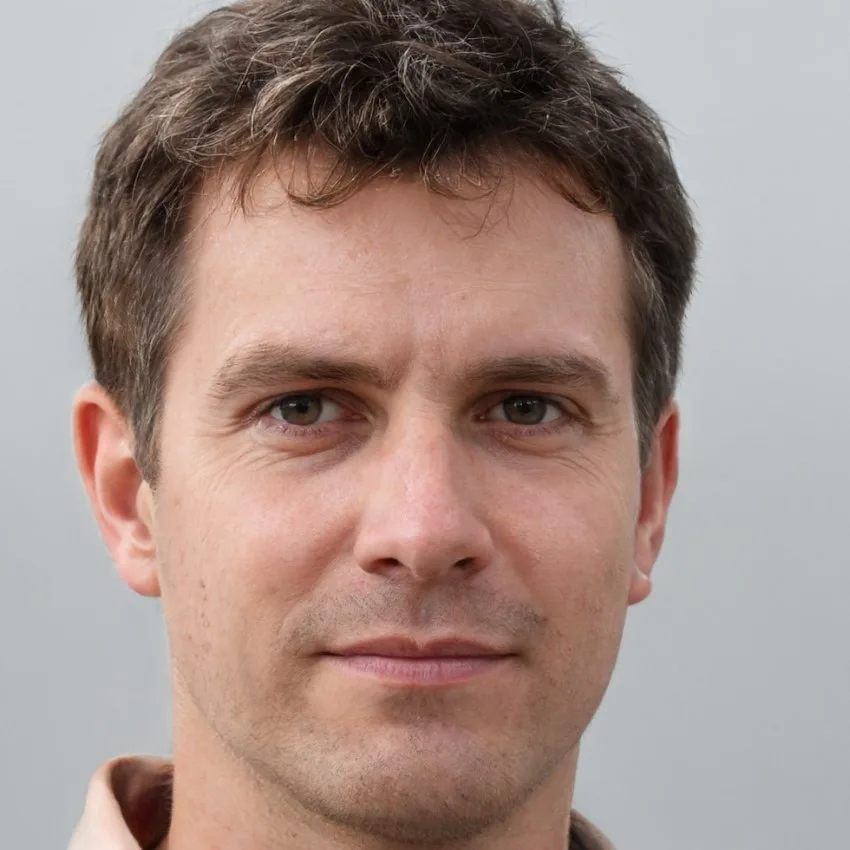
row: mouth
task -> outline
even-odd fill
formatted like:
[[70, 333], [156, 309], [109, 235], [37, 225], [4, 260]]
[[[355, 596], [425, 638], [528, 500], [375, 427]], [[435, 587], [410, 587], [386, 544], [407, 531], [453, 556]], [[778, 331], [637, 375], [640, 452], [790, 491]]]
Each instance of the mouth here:
[[502, 648], [473, 640], [458, 638], [424, 641], [404, 637], [392, 636], [363, 642], [326, 652], [321, 655], [327, 662], [346, 672], [391, 684], [410, 686], [431, 687], [461, 683], [501, 669], [515, 657], [515, 653]]

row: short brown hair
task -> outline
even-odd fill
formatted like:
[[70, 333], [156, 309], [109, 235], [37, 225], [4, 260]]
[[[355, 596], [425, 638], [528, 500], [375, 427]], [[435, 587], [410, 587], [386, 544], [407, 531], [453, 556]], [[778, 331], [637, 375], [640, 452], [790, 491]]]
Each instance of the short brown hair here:
[[148, 80], [105, 135], [96, 160], [90, 204], [77, 249], [76, 276], [95, 376], [129, 419], [141, 472], [154, 484], [158, 473], [157, 436], [167, 363], [178, 337], [186, 306], [179, 265], [189, 204], [212, 173], [236, 169], [242, 204], [262, 165], [283, 151], [321, 152], [332, 164], [326, 180], [292, 196], [298, 202], [318, 206], [336, 204], [378, 175], [402, 172], [418, 176], [430, 189], [452, 195], [463, 178], [490, 173], [514, 157], [525, 157], [567, 199], [585, 209], [611, 212], [627, 243], [632, 264], [630, 325], [634, 355], [635, 397], [642, 459], [646, 461], [657, 417], [673, 393], [679, 368], [683, 317], [692, 288], [696, 240], [691, 213], [658, 115], [623, 85], [617, 72], [600, 62], [577, 33], [563, 22], [555, 2], [543, 7], [521, 0], [246, 0], [210, 13], [175, 37], [157, 61]]

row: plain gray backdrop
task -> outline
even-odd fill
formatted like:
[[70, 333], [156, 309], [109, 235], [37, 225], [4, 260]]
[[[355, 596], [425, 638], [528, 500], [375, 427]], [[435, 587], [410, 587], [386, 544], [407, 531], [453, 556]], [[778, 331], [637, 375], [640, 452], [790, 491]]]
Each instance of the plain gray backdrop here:
[[[565, 5], [567, 16], [666, 119], [685, 183], [694, 199], [703, 241], [699, 289], [690, 314], [683, 382], [682, 476], [652, 597], [629, 614], [623, 650], [607, 698], [585, 738], [575, 804], [609, 833], [620, 850], [790, 850], [803, 847], [850, 848], [850, 560], [847, 547], [850, 524], [850, 282], [847, 277], [850, 218], [850, 5], [844, 0], [699, 0], [586, 0]], [[71, 264], [98, 138], [140, 82], [170, 34], [212, 6], [195, 0], [44, 0], [24, 3], [0, 0], [0, 358], [3, 379], [0, 427], [0, 577], [0, 810], [3, 848], [63, 848], [81, 809], [88, 776], [101, 761], [123, 752], [169, 752], [170, 727], [166, 645], [158, 602], [134, 596], [115, 575], [77, 478], [71, 450], [69, 408], [73, 392], [90, 374], [77, 318]]]

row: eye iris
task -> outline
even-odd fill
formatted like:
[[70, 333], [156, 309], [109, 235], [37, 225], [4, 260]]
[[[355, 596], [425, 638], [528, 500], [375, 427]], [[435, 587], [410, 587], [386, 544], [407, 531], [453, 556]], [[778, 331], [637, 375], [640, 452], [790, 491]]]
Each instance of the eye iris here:
[[516, 424], [533, 425], [541, 423], [545, 417], [547, 408], [547, 402], [539, 398], [518, 396], [505, 400], [503, 406], [506, 418], [511, 422]]
[[287, 399], [279, 403], [280, 417], [290, 424], [304, 426], [315, 424], [322, 415], [322, 403], [320, 399], [309, 396], [301, 396]]

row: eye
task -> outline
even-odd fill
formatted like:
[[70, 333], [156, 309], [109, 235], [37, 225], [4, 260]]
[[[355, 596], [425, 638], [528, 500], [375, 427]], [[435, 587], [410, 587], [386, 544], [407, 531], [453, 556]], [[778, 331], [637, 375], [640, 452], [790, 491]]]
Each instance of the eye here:
[[491, 408], [489, 418], [499, 421], [506, 421], [516, 425], [531, 426], [538, 425], [556, 421], [564, 416], [563, 408], [555, 402], [544, 397], [532, 395], [514, 395], [504, 399], [498, 404]]
[[282, 398], [276, 401], [268, 411], [272, 418], [290, 425], [298, 427], [307, 427], [332, 421], [341, 415], [343, 411], [342, 407], [335, 402], [319, 395], [301, 394]]

